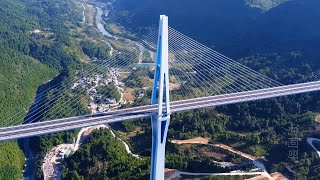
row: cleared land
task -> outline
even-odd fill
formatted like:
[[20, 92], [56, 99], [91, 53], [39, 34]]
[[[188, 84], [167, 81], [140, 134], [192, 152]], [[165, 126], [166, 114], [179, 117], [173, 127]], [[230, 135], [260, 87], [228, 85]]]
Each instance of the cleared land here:
[[175, 144], [207, 144], [209, 143], [209, 139], [207, 138], [197, 137], [197, 138], [185, 140], [172, 140], [171, 142]]

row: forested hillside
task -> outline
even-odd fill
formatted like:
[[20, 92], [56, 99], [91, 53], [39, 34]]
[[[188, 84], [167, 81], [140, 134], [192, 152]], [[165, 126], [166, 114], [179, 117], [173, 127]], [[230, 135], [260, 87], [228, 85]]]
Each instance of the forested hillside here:
[[75, 153], [72, 157], [66, 159], [65, 163], [66, 167], [63, 173], [62, 179], [68, 180], [71, 179], [129, 179], [149, 179], [149, 174], [150, 166], [149, 168], [150, 159], [143, 158], [143, 159], [138, 158], [134, 157], [126, 152], [125, 148], [121, 142], [120, 144], [118, 139], [112, 136], [109, 129], [100, 129], [100, 131], [95, 131], [90, 138], [87, 143], [83, 145], [80, 150]]
[[[75, 62], [74, 58], [70, 57], [63, 52], [63, 46], [68, 43], [67, 34], [66, 35], [62, 16], [68, 13], [63, 4], [68, 2], [62, 3], [58, 1], [45, 0], [41, 1], [33, 0], [29, 1], [17, 0], [5, 0], [0, 2], [0, 92], [0, 125], [3, 126], [10, 122], [14, 122], [18, 124], [23, 122], [23, 118], [33, 101], [37, 90], [40, 85], [58, 75], [59, 72]], [[0, 148], [0, 179], [21, 179], [24, 162], [24, 156], [16, 141], [1, 143]], [[9, 118], [17, 112], [22, 113], [19, 118]], [[41, 32], [35, 31], [37, 28]], [[60, 18], [58, 14], [62, 14]]]
[[249, 23], [252, 19], [261, 13], [261, 9], [249, 8], [243, 0], [204, 0], [200, 1], [188, 0], [180, 0], [176, 1], [166, 0], [133, 0], [129, 1], [125, 0], [118, 0], [113, 2], [113, 9], [110, 14], [110, 19], [122, 25], [127, 29], [130, 30], [134, 33], [145, 33], [149, 29], [158, 26], [159, 14], [165, 14], [169, 16], [169, 25], [201, 42], [204, 42], [211, 46], [219, 45], [224, 42], [227, 42], [236, 37], [243, 31], [244, 25]]
[[320, 27], [318, 19], [320, 14], [317, 8], [320, 4], [318, 0], [236, 0], [231, 1], [207, 0], [199, 2], [190, 0], [186, 1], [173, 1], [145, 0], [137, 2], [135, 0], [128, 2], [124, 0], [113, 1], [112, 10], [110, 14], [110, 19], [122, 25], [133, 32], [144, 34], [148, 29], [156, 27], [158, 22], [159, 14], [167, 14], [169, 17], [170, 26], [215, 49], [235, 58], [251, 55], [254, 53], [266, 50], [279, 53], [284, 51], [302, 50], [306, 51], [310, 54], [316, 50], [319, 46]]
[[[130, 30], [143, 32], [141, 27], [156, 25], [159, 14], [168, 14], [171, 26], [197, 40], [221, 52], [226, 55], [236, 59], [241, 63], [285, 84], [300, 82], [311, 73], [319, 69], [320, 30], [318, 6], [320, 8], [320, 1], [314, 0], [293, 0], [289, 1], [283, 0], [263, 0], [233, 1], [233, 3], [226, 1], [213, 1], [173, 2], [150, 0], [143, 3], [129, 3], [119, 0], [114, 2], [111, 19], [119, 23]], [[315, 123], [314, 118], [319, 112], [319, 93], [308, 93], [306, 94], [219, 107], [212, 110], [204, 110], [177, 114], [173, 115], [168, 137], [174, 139], [186, 139], [200, 136], [209, 137], [214, 141], [233, 145], [246, 152], [259, 156], [265, 156], [269, 161], [266, 165], [269, 172], [279, 171], [290, 178], [303, 179], [319, 179], [319, 169], [317, 156], [306, 142], [306, 138], [311, 136], [318, 137], [319, 124]], [[168, 145], [166, 167], [190, 171], [196, 168], [192, 165], [197, 164], [197, 168], [209, 170], [210, 158], [197, 158], [188, 156], [189, 153], [193, 155], [191, 147], [187, 151], [174, 145]], [[146, 156], [151, 152], [149, 138], [151, 131], [148, 121], [139, 121], [133, 123], [129, 122], [123, 124], [126, 131], [131, 132], [139, 127], [143, 127], [141, 134], [129, 139], [134, 151]], [[288, 148], [285, 143], [289, 137], [289, 131], [291, 126], [299, 128], [299, 161], [295, 162], [288, 157]], [[146, 98], [139, 101], [148, 104], [147, 98]]]
[[[195, 39], [236, 59], [241, 63], [285, 84], [298, 82], [315, 70], [319, 69], [320, 27], [319, 0], [177, 0], [115, 0], [108, 18], [113, 22], [121, 24], [128, 30], [136, 34], [141, 35], [157, 27], [160, 14], [168, 14], [171, 26]], [[47, 111], [38, 120], [43, 120], [47, 118], [64, 117], [90, 113], [86, 107], [86, 93], [72, 104], [63, 106], [65, 112], [58, 114], [55, 110], [74, 96], [61, 89], [52, 88], [57, 82], [66, 85], [73, 76], [78, 67], [84, 70], [89, 63], [80, 64], [76, 56], [79, 52], [90, 59], [108, 59], [111, 48], [105, 46], [106, 41], [96, 43], [100, 36], [92, 38], [93, 30], [85, 29], [81, 23], [82, 14], [73, 12], [74, 4], [68, 0], [2, 0], [0, 6], [0, 126], [5, 125], [8, 119], [16, 112], [22, 111], [23, 117], [10, 120], [21, 124], [31, 105], [38, 88], [42, 83], [47, 91], [44, 95], [42, 106], [59, 92], [60, 96], [52, 104], [44, 106]], [[269, 172], [279, 171], [291, 178], [304, 179], [308, 178], [315, 179], [320, 178], [318, 160], [315, 153], [306, 142], [306, 137], [317, 137], [319, 126], [313, 119], [320, 111], [319, 92], [218, 107], [214, 109], [209, 109], [173, 114], [168, 139], [186, 139], [201, 136], [233, 146], [247, 153], [267, 157], [266, 167]], [[151, 148], [151, 136], [150, 119], [137, 121], [115, 124], [113, 128], [122, 130], [119, 137], [127, 133], [131, 136], [126, 139], [134, 153], [138, 153], [142, 158], [134, 158], [126, 152], [122, 143], [112, 136], [109, 130], [95, 131], [86, 143], [72, 156], [66, 158], [62, 179], [117, 179], [148, 179]], [[226, 172], [231, 170], [216, 165], [215, 161], [224, 161], [240, 163], [246, 161], [226, 151], [214, 149], [226, 156], [221, 158], [194, 155], [201, 147], [183, 149], [177, 145], [167, 142], [166, 167], [195, 172]], [[0, 179], [21, 179], [24, 161], [24, 156], [16, 141], [0, 143]], [[63, 143], [73, 143], [75, 131], [32, 138], [32, 148], [39, 153], [37, 161], [38, 170], [36, 178], [42, 180], [41, 166], [45, 155], [53, 146]], [[288, 132], [291, 126], [297, 127], [299, 131], [299, 162], [288, 159], [288, 147], [283, 143], [289, 140]], [[143, 87], [151, 85], [147, 77], [153, 78], [152, 72], [141, 73], [137, 68], [124, 81], [127, 87]], [[120, 99], [121, 95], [113, 90], [117, 88], [113, 85], [108, 88], [96, 88], [108, 97]], [[135, 101], [133, 105], [142, 105], [149, 104], [151, 94], [148, 89], [143, 97]], [[123, 50], [114, 61], [126, 64], [130, 61], [122, 62], [127, 51]], [[83, 28], [83, 33], [76, 32]], [[251, 169], [251, 165], [243, 167]], [[110, 0], [98, 0], [105, 2]]]
[[285, 3], [282, 5], [274, 8], [260, 16], [248, 26], [249, 27], [246, 33], [242, 36], [237, 44], [243, 46], [244, 53], [265, 52], [278, 52], [301, 51], [304, 56], [313, 57], [313, 58], [318, 57], [318, 50], [320, 47], [320, 23], [318, 20], [320, 17], [320, 12], [317, 10], [320, 5], [320, 1], [316, 0], [296, 0]]

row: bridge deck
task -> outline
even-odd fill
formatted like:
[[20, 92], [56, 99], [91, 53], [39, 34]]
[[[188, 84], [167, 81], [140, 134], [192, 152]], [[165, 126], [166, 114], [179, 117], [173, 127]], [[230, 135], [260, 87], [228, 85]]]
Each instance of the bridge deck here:
[[[27, 124], [9, 127], [0, 128], [0, 141], [4, 141], [18, 139], [35, 136], [71, 130], [91, 126], [137, 119], [149, 117], [156, 114], [157, 110], [157, 105], [146, 105], [148, 106], [143, 106], [114, 111], [92, 115], [88, 115], [54, 120], [50, 121]], [[222, 105], [245, 102], [262, 99], [309, 92], [320, 90], [320, 81], [291, 85], [277, 87], [251, 91], [206, 97], [177, 101], [171, 103], [172, 113], [217, 106]]]

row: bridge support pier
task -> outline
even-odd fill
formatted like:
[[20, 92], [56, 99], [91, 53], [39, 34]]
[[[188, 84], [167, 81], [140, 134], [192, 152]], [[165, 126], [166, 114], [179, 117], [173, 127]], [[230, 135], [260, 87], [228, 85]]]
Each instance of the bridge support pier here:
[[151, 165], [151, 169], [150, 180], [164, 180], [165, 156], [165, 147], [167, 135], [170, 119], [169, 79], [168, 62], [168, 17], [164, 15], [160, 15], [159, 30], [157, 51], [157, 59], [154, 80], [151, 102], [151, 104], [155, 104], [158, 102], [158, 115], [151, 118], [152, 128], [152, 144]]

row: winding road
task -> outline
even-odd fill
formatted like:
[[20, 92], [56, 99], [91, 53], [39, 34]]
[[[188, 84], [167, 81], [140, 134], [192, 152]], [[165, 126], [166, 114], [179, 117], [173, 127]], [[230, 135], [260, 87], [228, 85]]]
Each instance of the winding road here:
[[307, 141], [311, 147], [315, 150], [319, 157], [320, 159], [320, 150], [317, 149], [313, 144], [314, 141], [316, 141], [320, 142], [320, 139], [314, 138], [307, 138]]
[[[209, 143], [209, 139], [199, 137], [197, 138], [186, 140], [172, 140], [171, 143], [178, 144], [199, 144], [211, 146], [215, 146], [226, 150], [248, 159], [252, 161], [255, 165], [258, 168], [262, 170], [262, 172], [240, 172], [218, 173], [195, 173], [187, 172], [177, 171], [172, 175], [175, 176], [180, 175], [197, 176], [226, 176], [247, 175], [262, 175], [267, 178], [272, 179], [272, 178], [266, 170], [264, 164], [256, 160], [258, 159], [258, 158], [242, 152], [235, 149], [229, 146], [219, 143], [215, 143], [213, 144]], [[224, 167], [223, 166], [227, 167], [229, 165], [233, 165], [232, 163], [228, 162], [216, 162], [221, 165], [220, 166]]]
[[83, 3], [82, 2], [83, 12], [83, 19], [81, 23], [85, 23], [86, 19], [85, 13], [86, 9]]
[[123, 143], [128, 154], [131, 154], [133, 157], [140, 158], [138, 155], [132, 153], [130, 149], [129, 148], [128, 144], [121, 139], [117, 137], [116, 136], [112, 130], [108, 126], [104, 125], [98, 125], [100, 126], [88, 127], [84, 128], [80, 130], [77, 136], [77, 139], [74, 144], [61, 144], [57, 146], [56, 146], [50, 151], [46, 154], [44, 162], [42, 166], [42, 170], [44, 175], [44, 179], [46, 180], [48, 179], [49, 180], [52, 176], [56, 179], [61, 179], [62, 171], [61, 173], [60, 167], [61, 167], [60, 163], [56, 163], [57, 158], [58, 154], [53, 153], [57, 151], [60, 149], [67, 149], [71, 150], [75, 153], [79, 149], [82, 143], [86, 140], [87, 136], [91, 134], [95, 129], [100, 129], [102, 128], [109, 129], [113, 137], [116, 138]]

